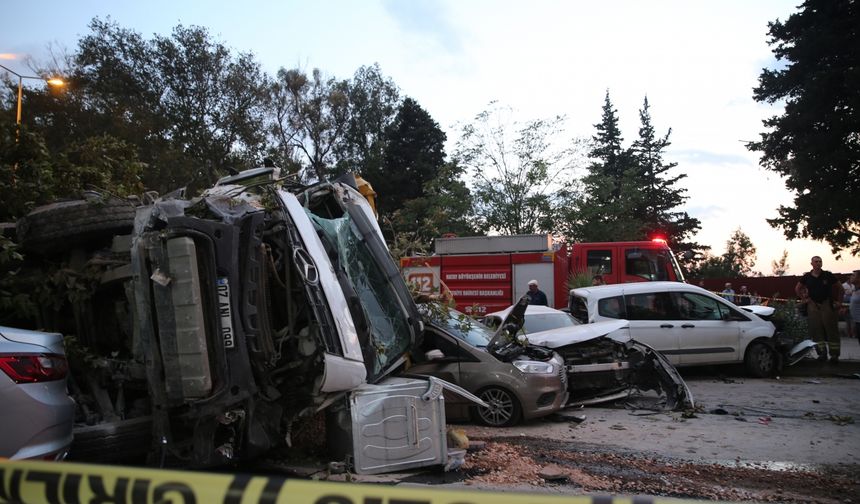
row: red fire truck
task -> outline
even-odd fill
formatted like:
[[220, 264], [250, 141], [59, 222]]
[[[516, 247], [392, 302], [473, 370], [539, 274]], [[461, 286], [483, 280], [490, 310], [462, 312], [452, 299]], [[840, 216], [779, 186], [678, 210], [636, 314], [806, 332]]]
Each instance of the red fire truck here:
[[416, 283], [423, 292], [439, 292], [441, 281], [455, 299], [458, 309], [467, 313], [484, 314], [508, 307], [526, 292], [528, 282], [533, 279], [538, 281], [540, 289], [546, 293], [550, 306], [560, 308], [567, 305], [569, 276], [580, 272], [589, 275], [601, 274], [607, 283], [633, 282], [663, 280], [684, 281], [682, 272], [672, 252], [664, 240], [625, 242], [577, 243], [568, 250], [565, 246], [554, 244], [551, 235], [528, 235], [441, 238], [436, 240], [434, 255], [401, 258], [401, 269], [407, 282]]

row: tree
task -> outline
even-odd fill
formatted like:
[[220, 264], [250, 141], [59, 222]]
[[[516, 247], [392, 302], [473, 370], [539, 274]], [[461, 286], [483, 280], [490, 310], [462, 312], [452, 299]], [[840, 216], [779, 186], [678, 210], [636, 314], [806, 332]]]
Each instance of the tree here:
[[793, 206], [780, 206], [779, 217], [767, 221], [774, 227], [782, 229], [787, 238], [807, 237], [828, 241], [834, 253], [848, 249], [852, 255], [860, 255], [860, 205], [856, 201], [860, 186], [860, 96], [857, 89], [860, 78], [860, 52], [857, 48], [860, 4], [857, 0], [807, 0], [784, 22], [777, 20], [768, 24], [769, 42], [780, 65], [777, 69], [764, 69], [754, 90], [754, 100], [773, 104], [784, 99], [784, 112], [762, 121], [768, 131], [761, 134], [759, 141], [749, 143], [748, 148], [762, 153], [760, 165], [785, 177], [786, 187], [794, 193]]
[[69, 151], [73, 145], [84, 145], [90, 137], [109, 136], [134, 148], [136, 158], [147, 166], [141, 177], [147, 188], [162, 191], [172, 190], [182, 185], [207, 186], [229, 169], [250, 164], [261, 155], [266, 141], [264, 124], [268, 79], [252, 56], [246, 53], [234, 54], [221, 43], [213, 39], [205, 28], [176, 26], [170, 36], [155, 36], [149, 40], [132, 30], [122, 28], [112, 21], [94, 18], [89, 25], [90, 32], [81, 38], [74, 55], [54, 61], [65, 66], [67, 84], [60, 95], [46, 89], [28, 93], [28, 108], [35, 119], [27, 124], [43, 137], [47, 149], [53, 154]]
[[378, 64], [371, 66], [361, 66], [348, 84], [349, 116], [343, 135], [335, 145], [334, 152], [337, 164], [334, 170], [338, 173], [353, 171], [362, 174], [381, 170], [384, 156], [386, 130], [395, 118], [401, 104], [398, 87], [391, 79], [384, 76]]
[[734, 276], [744, 277], [752, 275], [756, 260], [756, 248], [749, 237], [738, 227], [731, 235], [726, 244], [726, 251], [722, 257], [731, 270]]
[[788, 269], [788, 262], [787, 264], [788, 253], [785, 249], [782, 254], [780, 259], [771, 261], [772, 272], [773, 276], [784, 276]]
[[3, 204], [0, 208], [0, 222], [14, 221], [23, 216], [35, 206], [48, 203], [58, 199], [77, 199], [85, 188], [99, 190], [120, 196], [142, 193], [143, 188], [140, 177], [145, 166], [137, 158], [135, 147], [108, 135], [96, 136], [70, 143], [60, 152], [50, 152], [43, 137], [25, 127], [18, 134], [17, 129], [11, 124], [0, 130], [0, 200]]
[[555, 149], [555, 139], [563, 133], [564, 117], [532, 120], [522, 123], [511, 120], [512, 110], [491, 103], [491, 108], [478, 114], [472, 123], [463, 127], [454, 158], [470, 173], [474, 180], [473, 190], [477, 227], [505, 234], [519, 234], [553, 232], [560, 228], [562, 210], [575, 191], [571, 173], [574, 166], [574, 149], [569, 146]]
[[424, 184], [422, 196], [404, 202], [403, 207], [395, 211], [388, 220], [393, 231], [392, 252], [401, 256], [425, 253], [429, 250], [434, 239], [449, 233], [460, 236], [469, 236], [481, 231], [475, 228], [475, 218], [472, 213], [472, 199], [469, 189], [460, 177], [464, 171], [452, 161], [444, 164], [435, 178]]
[[414, 100], [407, 97], [401, 104], [393, 121], [385, 128], [383, 157], [381, 166], [376, 167], [369, 164], [362, 173], [372, 184], [379, 195], [378, 204], [381, 213], [389, 214], [401, 208], [407, 201], [424, 196], [426, 184], [437, 177], [445, 161], [444, 145], [446, 136], [429, 114]]
[[681, 243], [701, 228], [700, 221], [691, 217], [685, 212], [675, 210], [687, 201], [686, 189], [677, 187], [678, 182], [686, 178], [686, 174], [671, 176], [667, 173], [678, 165], [674, 162], [664, 163], [663, 158], [665, 149], [671, 145], [669, 139], [671, 127], [663, 137], [657, 137], [655, 129], [652, 124], [648, 99], [645, 97], [643, 107], [639, 112], [641, 124], [639, 131], [639, 137], [632, 145], [631, 150], [636, 166], [636, 184], [639, 188], [638, 208], [633, 211], [644, 220], [643, 230], [646, 235], [663, 234], [671, 243]]
[[271, 90], [271, 94], [275, 117], [272, 127], [272, 131], [284, 159], [295, 159], [294, 155], [303, 156], [309, 166], [309, 174], [305, 177], [321, 181], [328, 179], [329, 169], [336, 163], [333, 155], [335, 147], [342, 137], [347, 126], [349, 117], [349, 103], [348, 82], [332, 78], [325, 79], [320, 69], [314, 69], [310, 77], [298, 69], [288, 69], [281, 68]]
[[722, 255], [716, 256], [706, 251], [698, 256], [691, 270], [692, 276], [704, 278], [721, 278], [754, 276], [760, 275], [752, 270], [756, 261], [756, 248], [748, 236], [738, 227], [730, 236], [726, 243], [726, 250]]
[[676, 186], [686, 175], [669, 175], [669, 171], [676, 167], [676, 163], [663, 161], [665, 149], [670, 145], [671, 128], [662, 136], [658, 136], [652, 122], [649, 103], [646, 97], [639, 113], [641, 123], [638, 138], [629, 148], [625, 148], [618, 124], [618, 117], [607, 90], [602, 111], [601, 122], [595, 125], [597, 131], [590, 154], [592, 161], [589, 166], [589, 173], [584, 179], [584, 196], [577, 202], [575, 212], [581, 221], [575, 234], [578, 240], [591, 241], [642, 240], [657, 235], [664, 237], [676, 250], [693, 252], [703, 249], [700, 245], [685, 241], [700, 228], [700, 221], [676, 209], [687, 201], [686, 190]]

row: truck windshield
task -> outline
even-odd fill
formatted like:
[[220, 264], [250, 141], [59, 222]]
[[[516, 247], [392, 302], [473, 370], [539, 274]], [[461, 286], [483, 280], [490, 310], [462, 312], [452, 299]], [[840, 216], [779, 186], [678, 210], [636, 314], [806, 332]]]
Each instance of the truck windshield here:
[[345, 214], [341, 218], [327, 219], [308, 212], [310, 217], [333, 245], [339, 260], [361, 301], [361, 305], [370, 323], [372, 355], [365, 355], [365, 359], [373, 359], [371, 370], [375, 376], [383, 371], [388, 364], [401, 356], [411, 343], [411, 335], [409, 323], [404, 309], [393, 286], [374, 258], [373, 253], [366, 243], [353, 228], [351, 218]]
[[639, 277], [649, 281], [664, 281], [668, 280], [683, 281], [683, 275], [670, 249], [630, 249], [626, 251], [626, 274]]

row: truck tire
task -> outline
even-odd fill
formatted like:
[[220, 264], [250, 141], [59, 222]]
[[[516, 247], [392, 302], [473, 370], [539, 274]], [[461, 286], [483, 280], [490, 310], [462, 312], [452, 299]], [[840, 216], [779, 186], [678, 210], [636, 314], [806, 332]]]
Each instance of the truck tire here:
[[152, 424], [150, 415], [131, 419], [105, 422], [90, 426], [74, 427], [74, 436], [69, 455], [69, 460], [100, 463], [141, 463], [151, 448]]
[[48, 255], [83, 244], [97, 244], [116, 234], [129, 233], [132, 229], [136, 210], [132, 202], [117, 198], [98, 198], [81, 200], [64, 201], [38, 207], [25, 216], [18, 220], [16, 227], [18, 241], [25, 251]]

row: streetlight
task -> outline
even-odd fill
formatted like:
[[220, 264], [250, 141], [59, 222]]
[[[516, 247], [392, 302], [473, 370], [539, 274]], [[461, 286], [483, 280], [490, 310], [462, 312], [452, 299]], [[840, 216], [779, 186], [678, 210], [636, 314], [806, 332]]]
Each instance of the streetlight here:
[[0, 68], [2, 68], [8, 72], [18, 77], [17, 115], [16, 118], [16, 122], [20, 127], [22, 114], [21, 115], [22, 103], [23, 79], [31, 79], [44, 81], [49, 85], [61, 87], [66, 84], [62, 79], [54, 78], [47, 79], [42, 77], [22, 75], [3, 65], [0, 65]]

